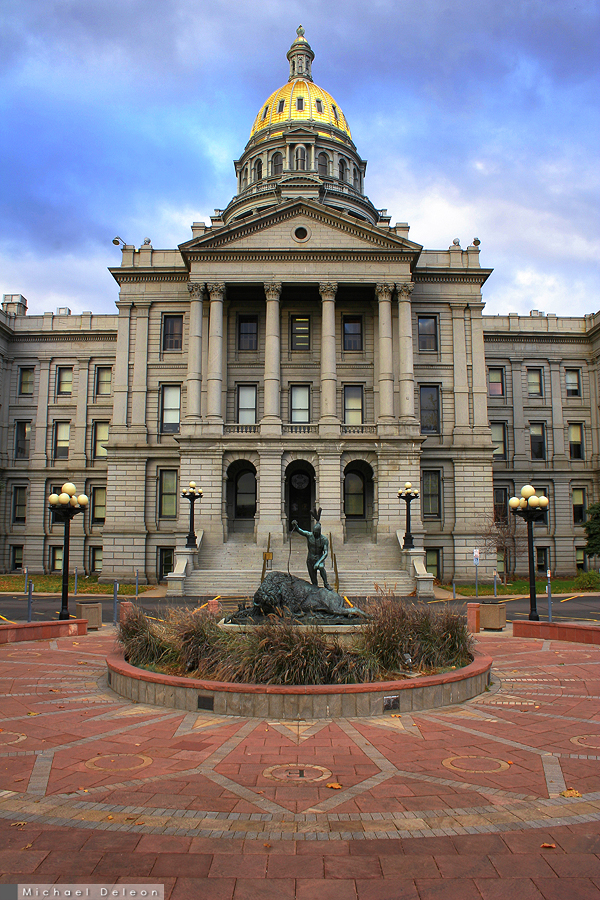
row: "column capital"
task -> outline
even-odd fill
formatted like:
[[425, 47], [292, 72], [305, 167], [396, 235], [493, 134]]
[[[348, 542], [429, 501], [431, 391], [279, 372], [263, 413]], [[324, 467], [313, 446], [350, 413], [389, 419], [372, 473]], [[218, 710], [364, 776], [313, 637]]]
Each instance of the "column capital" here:
[[210, 295], [211, 300], [223, 300], [225, 295], [225, 283], [207, 283], [206, 287]]
[[395, 286], [394, 283], [377, 283], [375, 287], [375, 291], [378, 301], [390, 301]]
[[279, 300], [282, 288], [282, 282], [272, 282], [264, 283], [264, 289], [267, 300]]
[[206, 287], [205, 283], [201, 282], [188, 282], [187, 288], [190, 294], [190, 299], [194, 300], [197, 299], [202, 299]]
[[409, 300], [415, 286], [414, 282], [405, 282], [401, 283], [397, 283], [396, 286], [397, 291], [399, 300]]
[[324, 282], [319, 284], [319, 290], [322, 300], [335, 300], [335, 296], [337, 292], [338, 285], [334, 282]]

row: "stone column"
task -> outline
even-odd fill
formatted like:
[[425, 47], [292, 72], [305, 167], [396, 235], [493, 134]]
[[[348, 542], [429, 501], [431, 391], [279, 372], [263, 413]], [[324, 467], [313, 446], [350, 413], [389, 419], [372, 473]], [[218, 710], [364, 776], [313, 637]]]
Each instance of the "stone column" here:
[[[515, 467], [519, 465], [529, 466], [529, 446], [526, 452], [526, 429], [523, 402], [523, 360], [512, 356], [510, 366], [511, 370], [514, 443], [514, 456], [513, 463]], [[498, 411], [498, 418], [503, 418], [506, 414], [506, 410]], [[505, 391], [508, 395], [508, 384], [505, 383]], [[507, 447], [509, 461], [510, 459], [510, 451]], [[493, 414], [496, 418], [495, 409]]]
[[564, 423], [561, 386], [560, 369], [560, 365], [559, 361], [550, 361], [550, 385], [552, 409], [553, 453], [552, 460], [555, 468], [562, 468], [566, 469], [570, 467], [570, 463], [566, 455]]
[[128, 420], [128, 392], [130, 337], [130, 323], [132, 303], [120, 301], [116, 303], [119, 309], [119, 314], [117, 326], [117, 337], [116, 356], [114, 373], [113, 406], [113, 414], [112, 423], [114, 428], [126, 427]]
[[473, 422], [475, 433], [487, 433], [489, 427], [487, 401], [487, 379], [484, 349], [484, 341], [482, 311], [483, 305], [470, 303], [471, 319], [471, 341], [473, 396]]
[[266, 299], [266, 327], [265, 350], [264, 379], [264, 413], [261, 423], [261, 432], [265, 431], [265, 426], [271, 426], [268, 430], [271, 434], [273, 425], [276, 431], [280, 431], [281, 425], [280, 402], [280, 362], [281, 350], [280, 327], [280, 297], [282, 286], [280, 282], [264, 283]]
[[[49, 383], [50, 359], [41, 359], [40, 364], [40, 369], [38, 391], [38, 398], [35, 423], [35, 441], [32, 459], [36, 468], [42, 468], [47, 465], [48, 429]], [[48, 455], [52, 457], [52, 449]]]
[[469, 400], [469, 390], [467, 372], [465, 323], [465, 303], [451, 303], [453, 344], [454, 378], [454, 405], [455, 409], [454, 436], [470, 433]]
[[[86, 465], [87, 410], [89, 382], [90, 358], [80, 357], [78, 361], [77, 398], [76, 417], [71, 437], [71, 442], [73, 449], [73, 453], [70, 457], [70, 461], [75, 465]], [[93, 458], [93, 451], [89, 459]]]
[[378, 334], [379, 360], [379, 406], [378, 423], [389, 424], [394, 423], [394, 385], [392, 331], [391, 299], [394, 286], [393, 284], [380, 283], [376, 285], [375, 290], [378, 301], [378, 319], [379, 323]]
[[135, 302], [136, 316], [135, 347], [133, 376], [132, 399], [132, 411], [131, 426], [140, 428], [146, 426], [146, 408], [148, 365], [148, 341], [150, 301]]
[[415, 420], [415, 398], [413, 359], [412, 315], [411, 296], [414, 286], [414, 282], [405, 282], [396, 285], [398, 293], [399, 327], [399, 378], [400, 400], [400, 421]]
[[337, 380], [336, 359], [335, 308], [336, 283], [319, 283], [319, 289], [322, 300], [321, 355], [321, 409], [320, 426], [339, 426], [339, 419], [336, 407]]
[[188, 359], [186, 385], [186, 418], [191, 424], [200, 421], [201, 415], [202, 358], [202, 331], [204, 283], [193, 283], [189, 282], [187, 287], [190, 294], [190, 316], [188, 346]]
[[210, 299], [209, 339], [208, 354], [207, 391], [207, 417], [210, 424], [222, 424], [223, 420], [222, 411], [223, 354], [223, 304], [225, 292], [225, 283], [208, 283], [207, 287]]

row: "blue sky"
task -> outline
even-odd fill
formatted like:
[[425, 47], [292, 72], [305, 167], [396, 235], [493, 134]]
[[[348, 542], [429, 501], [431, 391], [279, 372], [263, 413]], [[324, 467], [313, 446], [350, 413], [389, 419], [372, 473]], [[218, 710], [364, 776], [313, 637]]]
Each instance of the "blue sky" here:
[[0, 113], [2, 124], [0, 199], [0, 293], [24, 293], [32, 314], [67, 306], [77, 311], [113, 312], [118, 289], [106, 268], [120, 263], [120, 252], [110, 243], [116, 234], [138, 247], [149, 236], [155, 248], [172, 247], [190, 238], [190, 224], [227, 205], [236, 188], [232, 160], [242, 153], [256, 113], [268, 95], [288, 80], [286, 53], [301, 21], [315, 54], [313, 79], [335, 97], [347, 116], [359, 153], [368, 160], [366, 191], [376, 207], [387, 207], [393, 221], [409, 221], [411, 239], [429, 248], [447, 248], [457, 236], [465, 247], [476, 235], [481, 241], [481, 264], [495, 269], [483, 291], [488, 314], [535, 309], [576, 316], [600, 310], [598, 45], [600, 12], [598, 3], [549, 0], [422, 0], [418, 4], [397, 0], [329, 0], [286, 0], [3, 0], [0, 16]]

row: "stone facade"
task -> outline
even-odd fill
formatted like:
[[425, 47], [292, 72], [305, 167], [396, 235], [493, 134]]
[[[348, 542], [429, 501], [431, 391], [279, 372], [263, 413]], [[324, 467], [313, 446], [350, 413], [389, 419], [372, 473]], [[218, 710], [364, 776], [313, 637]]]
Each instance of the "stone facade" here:
[[[366, 164], [356, 152], [345, 117], [331, 96], [312, 82], [312, 52], [301, 33], [290, 49], [290, 81], [262, 106], [243, 156], [235, 163], [239, 191], [225, 210], [216, 210], [211, 225], [192, 223], [192, 239], [171, 250], [123, 245], [121, 265], [111, 270], [119, 288], [116, 316], [28, 314], [21, 295], [5, 295], [0, 321], [3, 402], [0, 417], [3, 480], [0, 552], [4, 570], [49, 571], [60, 564], [61, 527], [52, 524], [45, 500], [54, 486], [70, 480], [92, 497], [90, 513], [75, 520], [72, 531], [71, 565], [109, 580], [157, 580], [173, 567], [175, 548], [184, 546], [190, 506], [179, 494], [191, 479], [204, 490], [196, 511], [196, 529], [213, 555], [234, 538], [263, 547], [285, 544], [293, 517], [308, 523], [310, 507], [316, 503], [338, 548], [368, 543], [389, 552], [405, 531], [405, 510], [397, 492], [408, 480], [421, 491], [411, 510], [416, 546], [426, 548], [428, 569], [443, 579], [473, 579], [473, 548], [481, 545], [482, 515], [492, 516], [500, 487], [512, 493], [529, 480], [550, 496], [548, 525], [536, 528], [536, 542], [554, 571], [574, 572], [584, 537], [574, 505], [584, 491], [583, 506], [598, 496], [598, 317], [565, 320], [543, 315], [483, 317], [482, 287], [492, 270], [480, 267], [478, 239], [464, 250], [457, 240], [445, 251], [426, 250], [408, 239], [408, 224], [391, 224], [385, 210], [376, 210], [363, 192]], [[482, 549], [480, 575], [490, 578], [497, 557]], [[541, 424], [544, 458], [531, 460], [531, 446], [538, 455]], [[505, 441], [498, 452], [499, 424]]]

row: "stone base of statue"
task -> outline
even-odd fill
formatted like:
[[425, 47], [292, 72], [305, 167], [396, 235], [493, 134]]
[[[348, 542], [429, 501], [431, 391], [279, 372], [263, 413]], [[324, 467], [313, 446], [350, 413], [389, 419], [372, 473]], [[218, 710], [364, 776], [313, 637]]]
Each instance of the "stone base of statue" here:
[[350, 605], [337, 593], [286, 573], [275, 571], [268, 574], [254, 595], [253, 604], [242, 608], [224, 620], [224, 624], [260, 624], [269, 620], [269, 617], [276, 616], [304, 625], [341, 625], [356, 624], [357, 619], [364, 619], [368, 616], [358, 608]]

